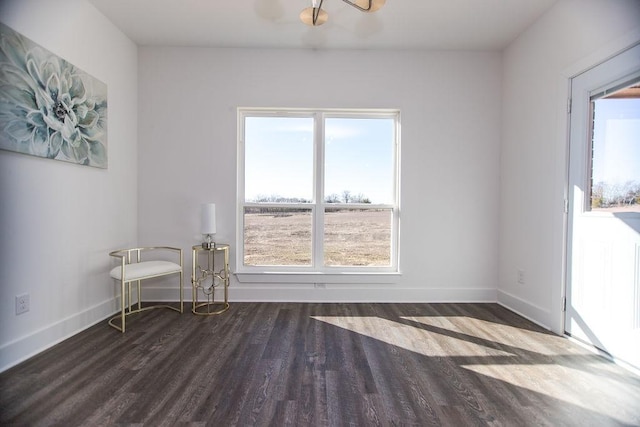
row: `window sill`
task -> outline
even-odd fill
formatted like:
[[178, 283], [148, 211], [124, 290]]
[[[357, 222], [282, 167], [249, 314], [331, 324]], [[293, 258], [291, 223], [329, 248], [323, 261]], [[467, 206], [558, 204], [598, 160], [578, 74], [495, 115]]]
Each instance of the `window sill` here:
[[402, 274], [398, 272], [381, 272], [377, 273], [365, 272], [348, 272], [336, 273], [314, 272], [236, 272], [235, 275], [239, 282], [244, 283], [321, 283], [338, 284], [361, 283], [384, 284], [391, 284], [396, 283]]
[[640, 218], [640, 212], [634, 211], [616, 211], [596, 210], [592, 210], [581, 213], [583, 217], [597, 218], [617, 218], [622, 220], [627, 219], [636, 219]]

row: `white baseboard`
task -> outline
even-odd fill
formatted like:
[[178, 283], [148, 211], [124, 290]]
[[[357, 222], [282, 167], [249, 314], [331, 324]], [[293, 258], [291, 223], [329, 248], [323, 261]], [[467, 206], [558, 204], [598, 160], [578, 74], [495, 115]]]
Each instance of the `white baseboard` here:
[[[434, 288], [398, 288], [382, 285], [365, 285], [355, 286], [351, 285], [326, 284], [322, 287], [316, 287], [312, 284], [262, 284], [258, 285], [252, 284], [235, 284], [229, 288], [229, 302], [235, 302], [375, 302], [379, 303], [390, 302], [404, 303], [427, 302], [497, 302], [496, 289], [478, 288], [456, 289]], [[143, 299], [149, 301], [177, 301], [177, 288], [144, 288]], [[191, 301], [192, 295], [190, 287], [185, 287], [184, 294], [185, 301]], [[216, 292], [216, 300], [223, 294]]]
[[0, 373], [35, 355], [88, 328], [112, 315], [117, 309], [117, 299], [112, 299], [103, 302], [38, 330], [25, 336], [5, 344], [0, 347]]
[[546, 323], [544, 319], [549, 319], [551, 315], [549, 311], [504, 291], [498, 290], [497, 293], [497, 300], [499, 304], [538, 325], [550, 331], [551, 329]]
[[278, 289], [270, 289], [259, 286], [245, 287], [238, 287], [230, 290], [230, 299], [237, 301], [308, 302], [371, 302], [380, 303], [389, 302], [402, 303], [433, 302], [496, 302], [496, 289], [448, 289], [373, 287], [369, 288], [337, 286], [333, 287], [327, 283], [326, 288], [307, 288], [303, 287]]

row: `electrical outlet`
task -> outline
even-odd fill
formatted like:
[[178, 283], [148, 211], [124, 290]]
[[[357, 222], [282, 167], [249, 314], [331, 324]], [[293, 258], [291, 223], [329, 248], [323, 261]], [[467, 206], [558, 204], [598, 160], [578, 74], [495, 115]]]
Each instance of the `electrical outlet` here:
[[29, 311], [30, 307], [30, 301], [29, 294], [23, 294], [15, 297], [16, 309], [16, 315], [18, 315]]
[[520, 269], [518, 269], [517, 272], [517, 280], [518, 284], [525, 284], [525, 274], [524, 270]]

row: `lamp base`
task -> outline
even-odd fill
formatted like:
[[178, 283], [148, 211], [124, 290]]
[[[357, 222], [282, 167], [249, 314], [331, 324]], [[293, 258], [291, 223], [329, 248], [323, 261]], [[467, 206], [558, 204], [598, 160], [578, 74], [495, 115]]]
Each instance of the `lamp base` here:
[[202, 244], [202, 248], [210, 250], [211, 249], [215, 249], [216, 245], [216, 243], [214, 242], [203, 242]]

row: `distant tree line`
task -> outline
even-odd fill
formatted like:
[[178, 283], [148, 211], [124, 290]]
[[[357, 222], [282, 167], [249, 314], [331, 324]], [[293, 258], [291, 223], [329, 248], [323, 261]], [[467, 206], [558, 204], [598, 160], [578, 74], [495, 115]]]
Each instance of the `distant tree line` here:
[[[333, 193], [325, 197], [325, 203], [366, 204], [371, 204], [371, 200], [367, 197], [360, 193], [354, 194], [345, 189], [340, 195]], [[258, 203], [276, 203], [307, 204], [312, 202], [306, 198], [286, 197], [278, 195], [259, 195], [249, 202]], [[309, 209], [302, 207], [291, 208], [287, 207], [253, 207], [244, 209], [246, 213], [253, 213], [270, 214], [286, 216], [291, 213], [296, 212], [302, 212], [309, 211]]]
[[333, 193], [325, 197], [325, 203], [354, 203], [371, 204], [370, 199], [361, 193], [354, 195], [350, 191], [346, 190], [339, 194]]
[[260, 203], [311, 203], [311, 201], [307, 199], [301, 198], [295, 198], [285, 197], [278, 195], [273, 195], [267, 196], [263, 195], [259, 195], [251, 202]]
[[600, 182], [594, 185], [592, 189], [591, 199], [592, 201], [592, 208], [600, 208], [621, 207], [635, 205], [640, 205], [640, 182], [634, 181], [629, 181], [623, 184], [612, 184], [604, 182]]

